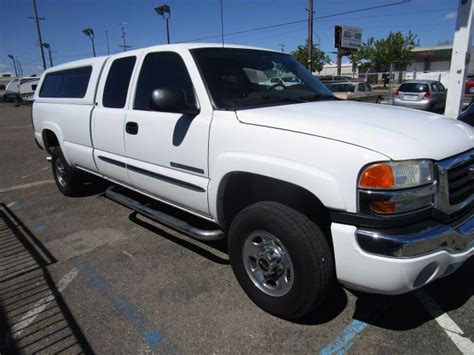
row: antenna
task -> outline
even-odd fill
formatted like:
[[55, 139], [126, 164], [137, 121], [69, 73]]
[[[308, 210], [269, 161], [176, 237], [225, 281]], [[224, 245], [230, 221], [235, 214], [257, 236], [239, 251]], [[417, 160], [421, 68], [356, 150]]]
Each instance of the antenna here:
[[220, 0], [220, 10], [221, 28], [221, 33], [222, 43], [222, 47], [224, 47], [224, 28], [223, 11], [223, 0]]

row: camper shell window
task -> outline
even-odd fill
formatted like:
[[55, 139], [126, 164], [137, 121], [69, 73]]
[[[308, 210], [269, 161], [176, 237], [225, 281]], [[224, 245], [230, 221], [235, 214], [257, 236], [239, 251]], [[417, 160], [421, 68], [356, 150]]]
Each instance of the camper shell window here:
[[92, 66], [90, 66], [54, 72], [47, 74], [43, 82], [39, 95], [41, 97], [68, 98], [83, 98], [87, 91], [88, 85], [92, 71]]

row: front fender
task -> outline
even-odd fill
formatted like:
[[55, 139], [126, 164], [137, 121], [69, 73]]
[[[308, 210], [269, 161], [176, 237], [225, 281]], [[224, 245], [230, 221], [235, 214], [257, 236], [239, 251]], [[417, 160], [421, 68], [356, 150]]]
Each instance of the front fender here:
[[214, 166], [216, 167], [211, 176], [208, 193], [210, 210], [212, 216], [218, 219], [218, 212], [217, 210], [220, 185], [226, 182], [226, 177], [235, 172], [246, 172], [280, 180], [291, 183], [307, 190], [316, 196], [326, 207], [341, 210], [346, 210], [346, 204], [335, 180], [332, 176], [323, 170], [296, 162], [272, 157], [240, 152], [233, 153], [225, 153], [219, 156], [215, 162]]

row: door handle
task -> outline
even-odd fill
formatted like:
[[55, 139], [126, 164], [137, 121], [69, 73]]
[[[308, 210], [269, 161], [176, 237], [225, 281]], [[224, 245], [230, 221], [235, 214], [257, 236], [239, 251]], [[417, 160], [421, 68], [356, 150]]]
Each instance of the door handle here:
[[134, 122], [127, 122], [126, 125], [126, 132], [129, 134], [134, 135], [138, 134], [138, 130], [139, 128], [138, 123]]

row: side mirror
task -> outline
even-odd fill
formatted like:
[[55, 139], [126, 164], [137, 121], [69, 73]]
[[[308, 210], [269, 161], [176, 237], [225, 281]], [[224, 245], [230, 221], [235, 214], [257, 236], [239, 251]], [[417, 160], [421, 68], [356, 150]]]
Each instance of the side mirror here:
[[186, 103], [186, 96], [184, 90], [180, 89], [164, 88], [159, 89], [155, 89], [152, 93], [149, 104], [150, 109], [156, 111], [176, 113], [180, 113], [190, 115], [196, 115], [200, 112], [199, 108], [195, 105], [190, 105]]

